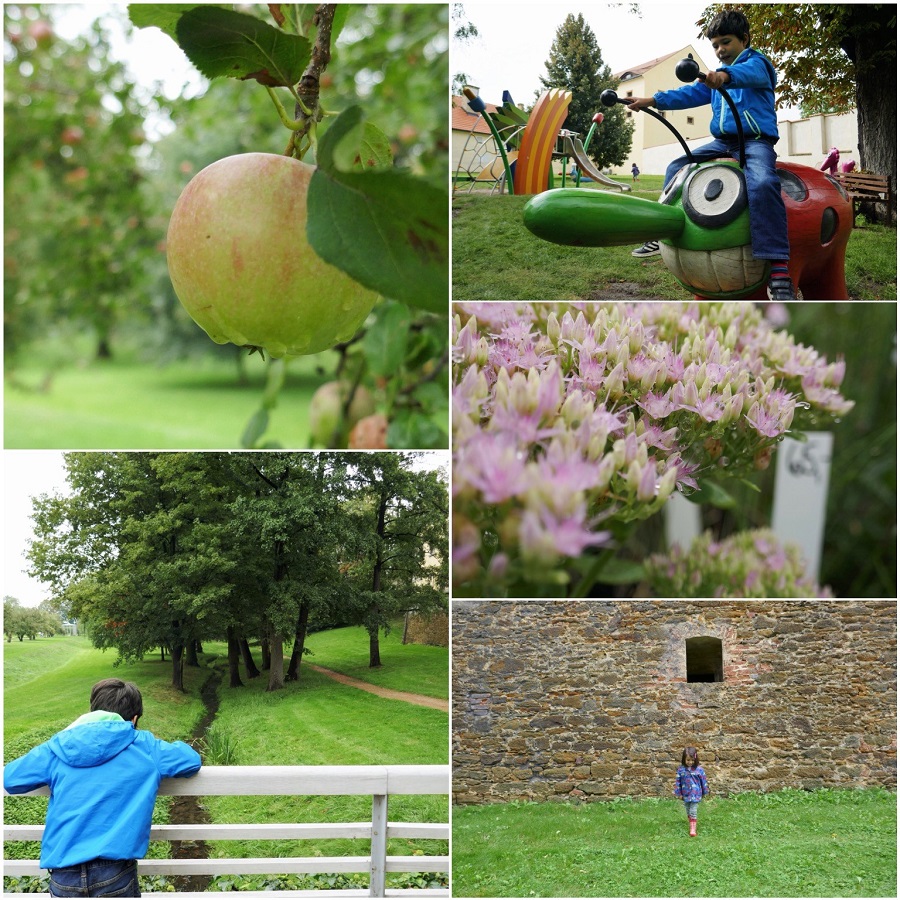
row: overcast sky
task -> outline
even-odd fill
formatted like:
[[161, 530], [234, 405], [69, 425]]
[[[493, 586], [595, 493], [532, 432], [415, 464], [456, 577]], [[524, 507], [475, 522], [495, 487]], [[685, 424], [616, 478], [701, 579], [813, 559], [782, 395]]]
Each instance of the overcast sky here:
[[41, 583], [27, 577], [22, 570], [28, 565], [25, 555], [32, 532], [32, 497], [44, 494], [67, 493], [62, 451], [46, 451], [6, 450], [3, 454], [4, 539], [3, 544], [3, 594], [14, 597], [26, 606], [36, 606], [50, 595]]
[[[640, 64], [693, 44], [701, 55], [707, 69], [715, 68], [715, 58], [708, 40], [698, 38], [697, 22], [707, 3], [670, 3], [640, 4], [640, 16], [629, 11], [630, 4], [593, 3], [578, 5], [574, 4], [486, 2], [469, 0], [464, 6], [466, 19], [478, 28], [479, 36], [464, 44], [453, 42], [452, 73], [464, 72], [480, 90], [480, 95], [488, 102], [500, 102], [503, 90], [509, 90], [517, 105], [530, 105], [541, 86], [539, 78], [546, 75], [545, 64], [558, 29], [569, 14], [582, 15], [596, 37], [604, 61], [614, 73]], [[679, 86], [673, 72], [673, 87]]]

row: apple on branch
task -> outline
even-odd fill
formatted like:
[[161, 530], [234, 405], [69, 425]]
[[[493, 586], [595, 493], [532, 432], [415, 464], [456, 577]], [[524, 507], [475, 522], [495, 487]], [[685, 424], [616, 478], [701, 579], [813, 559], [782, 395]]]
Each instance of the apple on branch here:
[[319, 353], [351, 338], [367, 317], [378, 296], [318, 256], [307, 241], [307, 190], [315, 168], [290, 157], [264, 153], [247, 153], [221, 159], [199, 172], [184, 189], [172, 213], [167, 236], [167, 260], [174, 291], [190, 315], [215, 342], [263, 350], [275, 358]]

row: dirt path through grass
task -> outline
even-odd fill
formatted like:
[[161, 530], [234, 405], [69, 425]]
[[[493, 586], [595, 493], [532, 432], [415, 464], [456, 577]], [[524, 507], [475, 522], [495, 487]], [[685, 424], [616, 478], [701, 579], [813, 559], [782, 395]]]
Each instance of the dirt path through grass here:
[[398, 700], [443, 711], [449, 712], [449, 700], [383, 688], [351, 677], [327, 668], [307, 663], [313, 670], [326, 675], [341, 683], [358, 688], [384, 698]]

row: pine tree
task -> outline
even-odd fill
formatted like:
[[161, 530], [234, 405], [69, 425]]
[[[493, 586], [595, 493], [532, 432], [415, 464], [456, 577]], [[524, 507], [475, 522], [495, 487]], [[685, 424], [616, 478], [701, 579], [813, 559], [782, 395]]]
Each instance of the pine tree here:
[[618, 84], [609, 67], [604, 61], [594, 33], [581, 14], [575, 15], [569, 14], [563, 24], [558, 28], [546, 62], [547, 76], [539, 78], [545, 89], [557, 88], [572, 91], [572, 97], [564, 127], [579, 134], [584, 141], [596, 112], [603, 112], [604, 121], [596, 130], [587, 151], [600, 168], [624, 163], [630, 151], [634, 127], [620, 104], [610, 108], [601, 106], [600, 95], [607, 88], [617, 89]]

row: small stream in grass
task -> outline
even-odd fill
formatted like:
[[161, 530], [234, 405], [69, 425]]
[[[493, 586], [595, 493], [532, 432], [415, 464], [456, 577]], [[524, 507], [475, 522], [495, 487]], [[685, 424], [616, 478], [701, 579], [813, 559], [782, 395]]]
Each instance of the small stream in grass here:
[[[208, 730], [217, 715], [220, 703], [219, 689], [224, 673], [224, 668], [213, 666], [201, 688], [200, 695], [205, 707], [205, 712], [195, 727], [188, 743], [203, 755], [205, 738]], [[174, 824], [211, 824], [211, 819], [202, 802], [203, 798], [195, 796], [176, 796], [170, 810], [170, 821]], [[173, 859], [206, 859], [209, 855], [209, 847], [205, 841], [184, 840], [171, 842], [171, 855]], [[206, 891], [212, 879], [212, 875], [175, 876], [172, 878], [176, 891], [190, 891], [195, 892]]]

